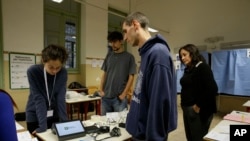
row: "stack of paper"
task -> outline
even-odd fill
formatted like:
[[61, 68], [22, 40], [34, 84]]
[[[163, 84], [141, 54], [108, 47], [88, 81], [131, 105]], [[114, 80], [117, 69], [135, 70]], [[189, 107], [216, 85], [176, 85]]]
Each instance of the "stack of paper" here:
[[250, 124], [250, 116], [243, 114], [228, 114], [222, 118], [226, 120], [239, 121], [237, 122], [242, 122]]
[[28, 131], [22, 131], [24, 132], [19, 132], [17, 133], [18, 141], [38, 141], [36, 137], [33, 138]]

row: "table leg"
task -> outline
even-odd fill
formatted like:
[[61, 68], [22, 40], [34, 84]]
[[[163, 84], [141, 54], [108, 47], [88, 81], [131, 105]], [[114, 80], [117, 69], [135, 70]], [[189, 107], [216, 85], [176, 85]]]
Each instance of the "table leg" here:
[[89, 102], [84, 102], [84, 108], [85, 120], [87, 120], [87, 116], [89, 104]]
[[246, 111], [249, 112], [250, 112], [250, 107], [246, 107]]
[[71, 121], [73, 117], [72, 113], [73, 115], [73, 109], [72, 104], [69, 104], [69, 111], [70, 115], [70, 119]]
[[69, 104], [66, 103], [67, 116], [68, 119], [70, 119], [70, 108]]
[[101, 115], [101, 100], [96, 100], [96, 105], [95, 103], [96, 107], [96, 115]]
[[[78, 119], [81, 119], [82, 119], [81, 112], [81, 103], [79, 103], [77, 104], [78, 108]], [[80, 118], [80, 117], [81, 117], [81, 118]]]

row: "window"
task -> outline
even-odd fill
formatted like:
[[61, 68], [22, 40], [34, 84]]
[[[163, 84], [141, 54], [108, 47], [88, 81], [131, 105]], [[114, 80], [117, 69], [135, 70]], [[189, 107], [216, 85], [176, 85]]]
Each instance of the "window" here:
[[66, 63], [66, 68], [75, 68], [77, 67], [76, 62], [76, 56], [75, 58], [76, 54], [76, 27], [75, 23], [70, 22], [66, 22], [65, 25], [65, 45], [66, 49], [68, 52], [68, 59]]
[[[107, 9], [109, 10], [108, 15], [108, 34], [113, 31], [118, 31], [122, 32], [122, 23], [127, 15], [126, 13], [120, 11], [110, 7]], [[127, 50], [127, 42], [124, 42], [124, 49]]]
[[69, 71], [71, 73], [75, 72], [79, 72], [79, 64], [80, 66], [79, 54], [76, 52], [80, 52], [80, 43], [79, 38], [80, 40], [80, 33], [79, 35], [80, 29], [79, 23], [80, 17], [80, 4], [72, 0], [65, 0], [61, 3], [55, 3], [50, 0], [45, 0], [44, 9], [44, 37], [45, 41], [44, 42], [45, 46], [48, 46], [50, 44], [57, 44], [65, 46], [65, 47], [68, 52], [69, 56], [65, 66]]
[[0, 53], [1, 51], [0, 58], [0, 65], [1, 63], [0, 68], [0, 88], [3, 88], [4, 77], [3, 76], [3, 69], [4, 71], [3, 66], [4, 66], [3, 63], [4, 65], [3, 57], [4, 59], [3, 54], [4, 56], [3, 51], [3, 37], [2, 33], [3, 35], [2, 28], [2, 3], [0, 0], [0, 15], [1, 13], [0, 18]]

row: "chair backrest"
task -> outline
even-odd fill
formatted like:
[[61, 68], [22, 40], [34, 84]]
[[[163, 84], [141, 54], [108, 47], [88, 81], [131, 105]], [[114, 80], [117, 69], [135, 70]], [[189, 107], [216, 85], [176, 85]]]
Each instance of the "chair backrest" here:
[[71, 91], [76, 91], [79, 93], [85, 92], [83, 93], [88, 94], [88, 89], [86, 88], [87, 87], [82, 85], [78, 82], [71, 82], [68, 87], [68, 89], [73, 90]]
[[94, 94], [97, 90], [98, 92], [98, 87], [96, 86], [88, 86], [88, 94]]
[[82, 85], [78, 82], [73, 82], [69, 84], [68, 88], [71, 89], [75, 89], [86, 88], [86, 87]]

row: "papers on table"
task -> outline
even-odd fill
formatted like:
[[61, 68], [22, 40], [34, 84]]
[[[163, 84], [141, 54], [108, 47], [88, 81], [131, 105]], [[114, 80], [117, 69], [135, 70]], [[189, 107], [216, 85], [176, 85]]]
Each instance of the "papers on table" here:
[[16, 126], [16, 130], [21, 130], [25, 128], [17, 122], [15, 122]]
[[38, 141], [37, 138], [32, 138], [32, 137], [28, 131], [22, 131], [24, 132], [19, 132], [17, 133], [18, 141]]
[[218, 141], [229, 141], [229, 133], [219, 132], [212, 131], [208, 133], [205, 137], [205, 138], [212, 139]]
[[125, 122], [125, 121], [128, 111], [127, 109], [122, 110], [124, 111], [118, 112], [110, 112], [106, 113], [107, 122], [110, 123], [116, 123]]
[[235, 111], [231, 112], [233, 113], [227, 114], [227, 115], [223, 117], [223, 119], [228, 120], [230, 120], [240, 122], [246, 123], [250, 124], [250, 114], [245, 112]]

